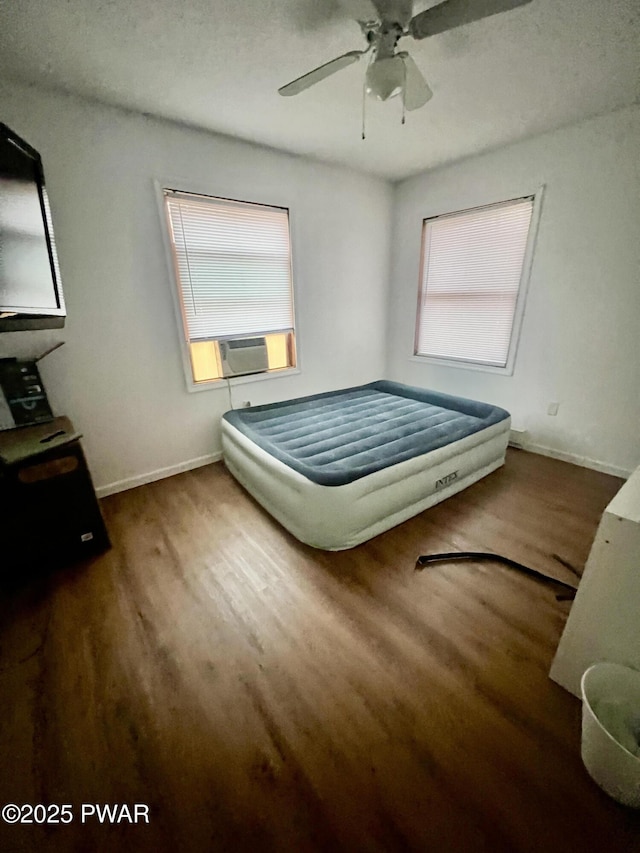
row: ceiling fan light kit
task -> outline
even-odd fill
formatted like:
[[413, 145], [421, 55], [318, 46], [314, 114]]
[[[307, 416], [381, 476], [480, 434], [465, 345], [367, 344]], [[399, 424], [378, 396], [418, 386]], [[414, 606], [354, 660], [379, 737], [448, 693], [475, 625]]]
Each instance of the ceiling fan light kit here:
[[365, 50], [351, 51], [324, 64], [281, 87], [278, 91], [283, 97], [298, 94], [340, 70], [359, 61], [362, 56], [370, 53], [370, 60], [365, 75], [364, 93], [378, 100], [385, 101], [402, 95], [403, 123], [405, 110], [412, 111], [424, 106], [432, 97], [433, 93], [415, 62], [406, 51], [396, 52], [398, 41], [405, 36], [420, 40], [526, 4], [532, 0], [445, 0], [412, 17], [412, 0], [342, 0], [342, 4], [359, 24], [368, 44]]
[[381, 101], [385, 101], [402, 93], [405, 87], [406, 71], [403, 60], [400, 54], [371, 62], [367, 69], [365, 77], [365, 90], [367, 94]]

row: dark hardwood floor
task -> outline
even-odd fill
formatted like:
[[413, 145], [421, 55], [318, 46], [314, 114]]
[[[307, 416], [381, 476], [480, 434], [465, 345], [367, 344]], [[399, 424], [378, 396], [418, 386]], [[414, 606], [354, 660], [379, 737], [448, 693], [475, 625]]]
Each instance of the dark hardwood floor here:
[[[580, 702], [549, 680], [548, 669], [571, 603], [556, 601], [554, 588], [496, 564], [460, 563], [413, 570], [418, 554], [455, 549], [493, 550], [569, 581], [583, 568], [601, 512], [621, 484], [615, 478], [523, 452], [510, 451], [504, 468], [459, 495], [351, 551], [326, 554], [301, 545], [272, 520], [233, 480], [220, 463], [108, 498], [102, 503], [114, 546], [108, 554], [2, 594], [0, 637], [0, 803], [72, 804], [74, 819], [69, 825], [0, 825], [0, 848], [4, 851], [464, 851], [554, 853], [640, 851], [640, 815], [609, 800], [588, 777], [580, 761]], [[81, 804], [148, 804], [150, 824], [100, 824], [94, 815], [81, 823]]]

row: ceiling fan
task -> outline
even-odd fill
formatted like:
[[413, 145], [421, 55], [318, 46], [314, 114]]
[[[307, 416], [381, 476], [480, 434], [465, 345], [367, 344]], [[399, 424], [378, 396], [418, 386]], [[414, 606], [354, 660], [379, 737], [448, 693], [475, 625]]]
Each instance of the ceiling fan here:
[[365, 78], [365, 92], [383, 102], [401, 94], [405, 110], [415, 110], [427, 103], [433, 94], [422, 74], [407, 51], [395, 51], [400, 38], [407, 36], [420, 40], [490, 16], [527, 4], [532, 0], [445, 0], [413, 16], [413, 0], [341, 0], [341, 6], [358, 22], [367, 41], [366, 49], [350, 51], [320, 66], [279, 88], [279, 94], [285, 96], [295, 95], [359, 60], [369, 53], [370, 59]]

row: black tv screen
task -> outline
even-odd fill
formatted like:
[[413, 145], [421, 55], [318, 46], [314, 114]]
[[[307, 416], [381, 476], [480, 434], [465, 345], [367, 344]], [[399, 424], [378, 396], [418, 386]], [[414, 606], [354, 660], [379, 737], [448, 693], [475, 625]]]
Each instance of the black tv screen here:
[[65, 311], [49, 207], [40, 155], [31, 146], [0, 122], [0, 331], [11, 331], [60, 327], [64, 325]]

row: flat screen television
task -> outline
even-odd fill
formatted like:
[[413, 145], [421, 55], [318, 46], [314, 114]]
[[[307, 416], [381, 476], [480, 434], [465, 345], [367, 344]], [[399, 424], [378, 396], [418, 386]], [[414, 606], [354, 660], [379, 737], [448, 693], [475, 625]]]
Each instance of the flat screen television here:
[[0, 332], [63, 327], [66, 313], [55, 246], [52, 224], [41, 159], [39, 153], [5, 125], [0, 122]]

